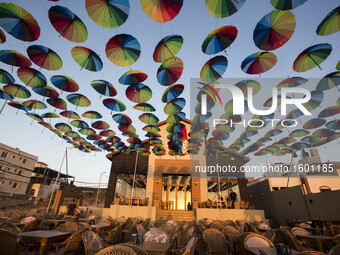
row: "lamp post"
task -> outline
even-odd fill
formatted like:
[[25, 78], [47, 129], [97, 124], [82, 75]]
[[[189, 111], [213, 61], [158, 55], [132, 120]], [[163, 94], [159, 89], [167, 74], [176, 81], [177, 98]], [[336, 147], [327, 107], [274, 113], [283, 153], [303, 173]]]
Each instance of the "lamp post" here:
[[107, 172], [102, 172], [100, 175], [98, 188], [97, 193], [95, 205], [97, 208], [97, 205], [99, 194], [101, 182], [101, 178], [104, 173], [105, 173]]

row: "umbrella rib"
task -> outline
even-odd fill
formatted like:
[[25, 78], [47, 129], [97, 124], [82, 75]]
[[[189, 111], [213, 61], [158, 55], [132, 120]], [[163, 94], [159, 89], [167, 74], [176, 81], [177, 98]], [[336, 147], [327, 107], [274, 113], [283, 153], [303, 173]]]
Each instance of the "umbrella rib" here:
[[320, 70], [322, 70], [322, 69], [319, 65], [308, 52], [306, 53], [310, 59], [312, 59], [313, 62], [317, 65]]

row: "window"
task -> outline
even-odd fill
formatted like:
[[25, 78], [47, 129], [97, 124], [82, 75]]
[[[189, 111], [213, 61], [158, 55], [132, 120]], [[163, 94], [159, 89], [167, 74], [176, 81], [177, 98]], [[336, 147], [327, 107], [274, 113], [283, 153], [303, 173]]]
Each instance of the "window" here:
[[12, 183], [12, 181], [10, 181], [9, 184], [10, 186]]
[[10, 171], [12, 169], [8, 167], [7, 170], [8, 171]]
[[1, 155], [2, 158], [7, 158], [8, 154], [8, 152], [3, 151]]
[[272, 187], [273, 191], [279, 190], [279, 188], [277, 187]]
[[12, 187], [15, 188], [17, 187], [17, 182], [15, 182]]
[[24, 165], [27, 161], [25, 158], [23, 161]]
[[[121, 174], [117, 176], [116, 191], [116, 198], [129, 198], [130, 196], [133, 184], [133, 175], [125, 174]], [[146, 198], [145, 197], [146, 188], [146, 184], [147, 178], [146, 180], [146, 175], [138, 175], [140, 174], [136, 175], [136, 183], [135, 181], [133, 196], [142, 199]]]
[[2, 170], [3, 166], [4, 165], [0, 165], [0, 170]]
[[18, 175], [22, 175], [22, 170], [19, 170]]
[[18, 159], [21, 160], [23, 158], [21, 157]]
[[15, 169], [14, 172], [17, 172], [17, 169]]
[[35, 189], [32, 189], [30, 192], [30, 196], [34, 196], [35, 192]]
[[14, 160], [15, 156], [15, 154], [13, 157]]

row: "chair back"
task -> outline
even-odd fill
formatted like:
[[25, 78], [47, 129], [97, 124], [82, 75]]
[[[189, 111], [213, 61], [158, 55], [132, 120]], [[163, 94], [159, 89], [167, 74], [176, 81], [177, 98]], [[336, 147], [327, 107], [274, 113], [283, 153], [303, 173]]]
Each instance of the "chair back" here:
[[68, 232], [73, 233], [77, 232], [80, 228], [78, 224], [74, 222], [66, 222], [62, 224], [57, 227], [56, 230], [62, 232]]
[[1, 247], [0, 251], [0, 255], [17, 255], [19, 250], [20, 242], [21, 240], [19, 236], [12, 232], [8, 230], [2, 229], [0, 229], [0, 247]]
[[9, 214], [8, 213], [4, 211], [0, 211], [0, 217], [3, 218], [8, 218], [9, 216]]
[[146, 251], [139, 247], [133, 244], [129, 243], [122, 243], [118, 245], [123, 246], [125, 246], [130, 248], [135, 251], [137, 255], [149, 255]]
[[284, 244], [287, 245], [293, 249], [298, 251], [302, 251], [302, 242], [295, 238], [291, 232], [286, 228], [282, 227], [279, 228], [278, 232]]
[[152, 229], [143, 235], [143, 240], [147, 242], [151, 242], [168, 243], [169, 241], [169, 237], [166, 232], [163, 231], [159, 229]]
[[15, 225], [11, 223], [5, 222], [4, 222], [0, 224], [0, 229], [5, 229], [10, 231], [16, 234], [20, 232], [20, 229]]
[[78, 228], [80, 229], [84, 229], [91, 230], [92, 228], [90, 227], [92, 226], [87, 223], [83, 222], [77, 222]]
[[192, 237], [187, 244], [184, 251], [183, 255], [189, 255], [194, 253], [192, 252], [194, 252], [197, 241], [198, 240], [197, 237]]
[[82, 233], [86, 231], [85, 227], [84, 229], [81, 229], [72, 234], [66, 241], [66, 245], [65, 247], [66, 251], [75, 251], [79, 249], [81, 247], [82, 243]]
[[295, 227], [291, 229], [291, 233], [295, 236], [299, 235], [302, 236], [307, 236], [311, 235], [308, 231], [302, 228], [298, 227]]
[[222, 228], [222, 232], [226, 237], [230, 237], [228, 236], [235, 234], [240, 234], [240, 232], [232, 226], [226, 226]]
[[136, 255], [136, 252], [134, 250], [129, 247], [121, 245], [114, 245], [116, 246], [111, 246], [106, 248], [102, 250], [95, 254], [98, 255]]
[[82, 233], [82, 239], [83, 241], [86, 254], [90, 253], [92, 251], [97, 251], [97, 252], [103, 249], [104, 247], [103, 243], [101, 239], [98, 234], [92, 231], [87, 231]]
[[222, 223], [223, 222], [217, 221], [216, 221], [212, 223], [210, 227], [210, 228], [219, 230], [220, 232], [224, 226]]
[[215, 229], [206, 229], [203, 233], [203, 238], [206, 243], [208, 247], [208, 254], [218, 253], [221, 254], [228, 254], [231, 248], [231, 244], [230, 246], [229, 243], [226, 239], [223, 233]]
[[340, 254], [340, 244], [339, 244], [335, 246], [329, 251], [328, 255], [336, 255]]
[[[21, 220], [21, 223], [25, 223], [25, 224], [22, 228], [22, 232], [25, 232], [37, 230], [40, 226], [41, 222], [41, 220], [35, 217], [30, 216], [32, 217], [27, 217]], [[33, 217], [33, 221], [32, 219]], [[27, 219], [28, 218], [30, 219]]]
[[264, 236], [272, 242], [274, 243], [275, 237], [275, 231], [271, 229], [263, 233], [263, 237]]

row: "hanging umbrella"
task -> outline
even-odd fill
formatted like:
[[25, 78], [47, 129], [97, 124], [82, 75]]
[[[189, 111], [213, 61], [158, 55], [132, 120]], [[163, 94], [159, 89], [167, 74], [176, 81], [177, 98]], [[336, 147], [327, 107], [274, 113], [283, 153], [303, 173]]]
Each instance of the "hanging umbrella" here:
[[49, 70], [59, 70], [63, 65], [63, 63], [60, 57], [57, 53], [50, 49], [44, 46], [40, 45], [32, 45], [27, 48], [27, 52], [30, 59], [37, 65], [42, 68]]
[[62, 90], [62, 91], [71, 92], [75, 92], [79, 90], [79, 85], [71, 78], [67, 76], [61, 75], [55, 75], [51, 77], [51, 81], [54, 86]]
[[31, 68], [22, 67], [17, 70], [17, 74], [21, 81], [25, 83], [27, 85], [33, 88], [44, 88], [47, 84], [47, 80], [45, 76], [40, 72], [39, 71], [32, 68]]
[[177, 57], [172, 57], [164, 61], [158, 69], [157, 74], [157, 79], [160, 84], [164, 86], [168, 86], [174, 83], [181, 77], [183, 70], [183, 63], [181, 59]]
[[201, 81], [205, 83], [210, 84], [220, 79], [226, 70], [228, 65], [228, 61], [226, 57], [222, 56], [216, 56], [207, 61], [202, 68], [200, 73], [200, 77]]
[[14, 77], [9, 73], [6, 71], [2, 69], [0, 69], [0, 83], [5, 84], [13, 84], [15, 81]]
[[108, 129], [110, 127], [109, 124], [104, 121], [100, 121], [101, 120], [97, 121], [96, 120], [93, 124], [92, 122], [92, 127], [96, 129], [103, 130]]
[[309, 134], [310, 132], [307, 130], [302, 129], [298, 129], [293, 131], [288, 135], [291, 137], [303, 137]]
[[85, 112], [80, 116], [91, 119], [99, 119], [103, 117], [99, 112], [95, 111], [87, 111]]
[[115, 143], [120, 142], [120, 138], [116, 136], [112, 136], [114, 137], [109, 137], [105, 140], [109, 143]]
[[311, 98], [308, 102], [301, 104], [309, 111], [311, 111], [318, 107], [321, 103], [324, 97], [324, 96], [323, 92], [315, 90], [311, 92]]
[[181, 9], [183, 4], [183, 0], [140, 0], [143, 10], [148, 17], [154, 21], [164, 23], [169, 21], [173, 19], [177, 16]]
[[133, 108], [140, 111], [147, 112], [153, 112], [157, 110], [150, 104], [146, 103], [138, 103], [140, 104], [136, 104]]
[[87, 107], [91, 105], [91, 101], [85, 96], [81, 94], [77, 93], [72, 93], [74, 94], [70, 94], [66, 97], [69, 102], [77, 106], [78, 107]]
[[256, 81], [252, 80], [243, 80], [235, 84], [235, 86], [241, 89], [245, 97], [248, 97], [248, 88], [252, 88], [253, 95], [256, 95], [261, 89], [261, 84]]
[[285, 44], [290, 38], [293, 34], [295, 29], [296, 23], [295, 16], [289, 11], [285, 11], [275, 10], [264, 16], [255, 27], [253, 35], [254, 42], [259, 49], [268, 51], [277, 49]]
[[141, 83], [146, 80], [148, 76], [144, 73], [140, 71], [136, 70], [131, 70], [126, 72], [120, 77], [119, 82], [120, 83], [124, 85], [129, 85], [139, 83]]
[[116, 89], [112, 86], [112, 84], [104, 80], [95, 80], [91, 82], [91, 86], [99, 93], [102, 95], [112, 97], [116, 95], [117, 95], [117, 93]]
[[278, 89], [279, 91], [281, 88], [288, 87], [296, 87], [301, 85], [307, 82], [308, 80], [304, 78], [298, 77], [293, 77], [285, 79], [282, 81], [276, 86]]
[[74, 42], [79, 43], [86, 41], [88, 34], [87, 29], [82, 20], [67, 8], [62, 6], [56, 5], [58, 6], [53, 6], [49, 9], [48, 13], [49, 19], [52, 25], [59, 34], [70, 41]]
[[15, 108], [19, 110], [30, 111], [30, 109], [23, 105], [21, 102], [17, 101], [13, 101], [6, 103], [10, 106]]
[[64, 123], [56, 123], [55, 126], [55, 128], [61, 132], [65, 133], [67, 132], [71, 132], [72, 130], [72, 129], [68, 124]]
[[23, 67], [27, 67], [31, 66], [32, 63], [31, 62], [27, 57], [20, 53], [12, 50], [1, 50], [0, 53], [0, 61], [13, 67], [14, 66]]
[[179, 124], [170, 125], [166, 127], [166, 131], [170, 133], [178, 133], [182, 131], [185, 127], [186, 126], [182, 123], [177, 123]]
[[335, 134], [335, 132], [333, 130], [325, 128], [322, 128], [317, 130], [312, 133], [312, 136], [318, 138], [326, 138]]
[[166, 120], [166, 123], [169, 124], [174, 124], [178, 123], [183, 120], [186, 116], [187, 115], [183, 112], [180, 112], [180, 113], [173, 115], [169, 115]]
[[84, 68], [90, 71], [100, 71], [103, 67], [103, 63], [99, 56], [93, 51], [91, 49], [84, 47], [77, 46], [72, 48], [71, 53], [72, 56], [76, 63], [81, 66], [81, 70]]
[[288, 10], [293, 9], [301, 5], [307, 1], [308, 0], [270, 0], [270, 2], [275, 9], [284, 10]]
[[47, 107], [44, 103], [38, 100], [28, 100], [24, 102], [23, 101], [23, 105], [31, 109], [46, 109]]
[[300, 109], [296, 109], [291, 111], [286, 115], [286, 119], [296, 119], [303, 115], [304, 115], [302, 111]]
[[118, 128], [121, 132], [127, 135], [131, 135], [135, 134], [136, 130], [132, 125], [119, 125]]
[[43, 88], [37, 88], [39, 89], [33, 88], [33, 90], [34, 92], [44, 97], [45, 99], [45, 97], [52, 98], [57, 98], [59, 97], [59, 93], [54, 89], [51, 87], [47, 86]]
[[137, 39], [134, 37], [130, 35], [126, 34], [119, 34], [113, 37], [107, 42], [105, 51], [108, 59], [118, 66], [129, 66], [136, 62], [138, 59], [140, 55], [141, 49], [140, 45]]
[[119, 113], [117, 114], [112, 115], [112, 118], [117, 124], [122, 125], [131, 125], [132, 121], [126, 114]]
[[10, 95], [6, 92], [5, 93], [4, 89], [0, 88], [0, 99], [3, 99], [7, 101], [8, 100], [12, 100], [14, 97]]
[[80, 119], [80, 117], [76, 112], [69, 110], [64, 111], [60, 112], [60, 115], [69, 119]]
[[17, 5], [10, 3], [0, 3], [0, 26], [7, 32], [19, 40], [32, 42], [38, 39], [40, 35], [40, 28], [37, 22], [31, 14], [24, 9]]
[[272, 130], [271, 130], [267, 132], [266, 133], [264, 136], [266, 138], [272, 137], [277, 135], [283, 132], [282, 130], [274, 129]]
[[89, 128], [89, 126], [85, 121], [81, 120], [74, 120], [70, 122], [71, 125], [77, 128], [82, 129]]
[[327, 129], [335, 130], [339, 130], [340, 128], [340, 120], [338, 119], [334, 120], [333, 120], [327, 123], [326, 126]]
[[136, 103], [144, 103], [150, 100], [152, 96], [152, 92], [150, 88], [147, 86], [141, 83], [137, 84], [134, 84], [129, 86], [126, 90], [126, 95], [129, 100]]
[[311, 119], [305, 122], [303, 126], [304, 129], [313, 129], [318, 128], [325, 124], [326, 122], [326, 120], [321, 118], [314, 118], [312, 119]]
[[103, 102], [104, 106], [112, 111], [111, 112], [111, 114], [113, 110], [114, 111], [121, 112], [126, 110], [126, 108], [125, 104], [120, 101], [116, 99], [114, 99], [108, 98], [110, 99], [104, 99]]
[[[340, 85], [340, 71], [336, 71], [338, 72], [333, 72], [328, 74], [321, 79], [316, 88], [319, 91], [324, 91], [330, 89], [331, 89]], [[338, 91], [340, 90], [337, 87]]]
[[215, 29], [207, 35], [207, 36], [204, 40], [201, 47], [202, 51], [206, 54], [213, 55], [218, 53], [224, 50], [231, 45], [236, 38], [238, 33], [238, 31], [236, 27], [230, 25], [228, 26], [222, 26]]
[[90, 135], [96, 135], [96, 133], [94, 129], [90, 128], [83, 128], [79, 130], [79, 134], [80, 133], [87, 136]]
[[117, 134], [112, 130], [108, 129], [105, 129], [101, 131], [99, 135], [100, 135], [104, 137], [113, 137]]
[[59, 118], [60, 116], [58, 114], [50, 112], [46, 112], [48, 113], [44, 113], [40, 116], [44, 119], [45, 118], [51, 118], [49, 119], [54, 118]]
[[319, 113], [318, 117], [320, 118], [324, 118], [328, 117], [333, 116], [340, 113], [340, 107], [338, 106], [330, 106], [332, 107], [328, 107], [324, 109]]
[[17, 84], [7, 84], [9, 85], [5, 85], [3, 88], [4, 91], [11, 96], [19, 98], [24, 98], [22, 99], [29, 98], [31, 96], [31, 92], [30, 94], [29, 90], [22, 86]]
[[159, 127], [155, 125], [150, 125], [150, 124], [145, 126], [141, 129], [147, 132], [156, 133], [160, 131], [160, 128]]
[[80, 136], [77, 132], [73, 131], [69, 131], [71, 132], [65, 132], [65, 135], [72, 138], [80, 138]]
[[268, 52], [258, 52], [251, 55], [244, 59], [241, 65], [242, 70], [246, 73], [251, 74], [257, 74], [261, 75], [261, 73], [263, 73], [269, 70], [275, 65], [277, 61], [277, 57], [272, 53]]
[[178, 97], [183, 91], [184, 89], [184, 85], [182, 84], [174, 84], [167, 88], [166, 89], [164, 92], [162, 96], [162, 102], [166, 103], [171, 101]]
[[323, 36], [332, 34], [337, 32], [340, 31], [340, 5], [333, 10], [325, 17], [317, 28], [316, 33], [319, 35]]
[[336, 66], [336, 69], [339, 70], [340, 70], [340, 60], [339, 60]]
[[42, 122], [43, 120], [38, 114], [32, 113], [25, 113], [25, 115], [33, 119], [34, 120], [39, 121], [37, 122]]
[[216, 17], [220, 18], [224, 18], [232, 15], [240, 9], [246, 1], [247, 0], [205, 0], [205, 3], [208, 10], [210, 14]]
[[54, 107], [62, 110], [66, 110], [67, 108], [67, 104], [62, 98], [58, 98], [58, 97], [56, 98], [50, 98], [46, 100], [50, 105]]
[[96, 24], [105, 28], [115, 28], [121, 26], [125, 22], [128, 17], [130, 8], [129, 1], [127, 0], [86, 0], [85, 3], [86, 10], [89, 16]]
[[6, 37], [3, 31], [1, 29], [0, 32], [0, 44], [2, 44], [6, 42]]
[[155, 115], [151, 113], [145, 113], [139, 116], [139, 120], [146, 124], [150, 124], [153, 125], [157, 124], [159, 122], [159, 118]]
[[154, 61], [159, 63], [163, 62], [168, 59], [175, 56], [178, 53], [182, 46], [183, 42], [183, 37], [179, 35], [171, 35], [163, 38], [162, 39], [156, 46], [154, 51], [153, 56]]
[[316, 67], [317, 66], [322, 70], [321, 66], [320, 65], [330, 54], [332, 50], [332, 46], [331, 45], [327, 43], [322, 43], [324, 44], [317, 44], [310, 47], [301, 52], [297, 58], [295, 60], [293, 66], [294, 71], [299, 72], [304, 72], [312, 69]]
[[164, 108], [164, 113], [166, 113], [168, 115], [173, 115], [179, 113], [185, 106], [186, 102], [184, 98], [177, 98], [166, 104], [166, 106]]

